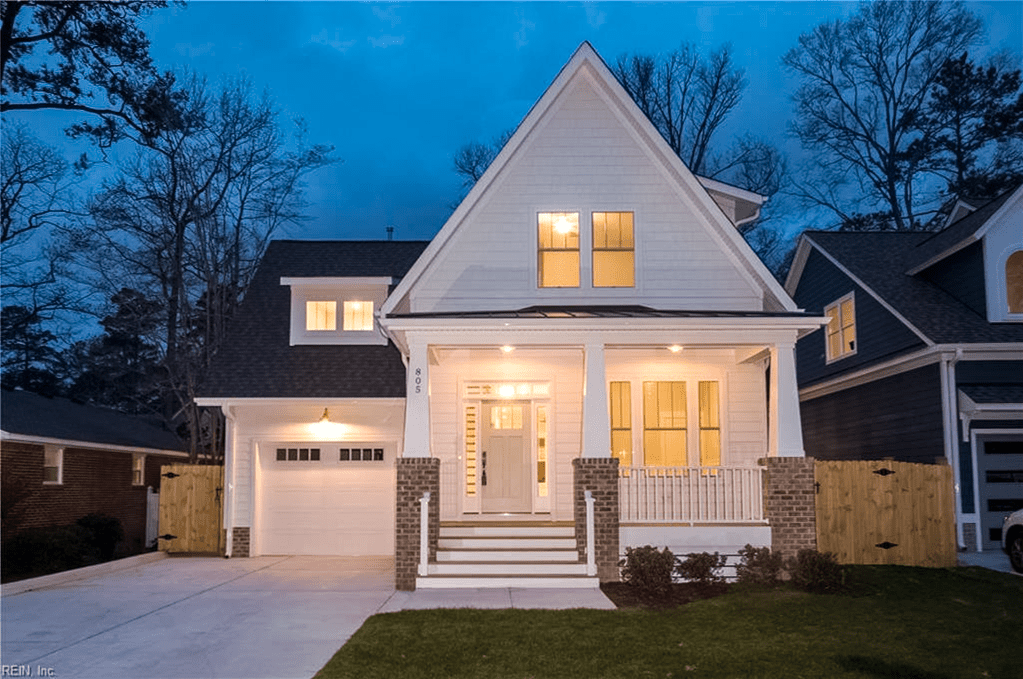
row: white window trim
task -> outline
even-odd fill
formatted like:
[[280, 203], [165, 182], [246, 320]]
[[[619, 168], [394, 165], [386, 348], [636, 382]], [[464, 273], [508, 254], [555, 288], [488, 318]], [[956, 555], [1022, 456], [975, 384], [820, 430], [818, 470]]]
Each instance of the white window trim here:
[[1023, 313], [1008, 312], [1008, 282], [1006, 276], [1006, 267], [1009, 257], [1018, 252], [1023, 252], [1023, 243], [1015, 243], [1005, 248], [1000, 254], [992, 271], [987, 272], [985, 283], [988, 288], [988, 309], [991, 322], [1023, 323]]
[[[532, 211], [533, 252], [531, 268], [531, 276], [535, 292], [542, 297], [574, 297], [582, 293], [589, 296], [596, 294], [606, 298], [630, 298], [642, 293], [640, 274], [640, 264], [642, 260], [640, 236], [638, 235], [641, 210], [636, 206], [627, 207], [595, 207], [584, 209], [577, 207], [540, 207]], [[626, 212], [633, 214], [633, 285], [628, 287], [622, 286], [614, 286], [602, 287], [593, 285], [593, 213]], [[540, 213], [577, 213], [579, 217], [579, 286], [551, 287], [541, 286], [539, 282], [539, 257], [540, 247], [538, 226], [538, 218]]]
[[[856, 320], [856, 307], [855, 292], [851, 292], [824, 306], [823, 315], [828, 316], [827, 310], [833, 306], [839, 311], [839, 335], [841, 336], [842, 330], [841, 307], [844, 302], [852, 300], [853, 312], [854, 345], [852, 349], [841, 352], [836, 356], [832, 356], [830, 352], [830, 346], [828, 330], [828, 324], [823, 327], [823, 332], [825, 347], [826, 364], [830, 364], [855, 355], [857, 354], [860, 344], [859, 339], [858, 324]], [[842, 345], [844, 348], [844, 341]]]
[[[63, 485], [63, 477], [64, 455], [65, 450], [63, 447], [45, 446], [44, 449], [44, 462], [43, 466], [44, 472], [44, 476], [43, 485]], [[53, 481], [49, 481], [45, 480], [46, 458], [46, 452], [55, 452], [57, 456], [57, 480]]]

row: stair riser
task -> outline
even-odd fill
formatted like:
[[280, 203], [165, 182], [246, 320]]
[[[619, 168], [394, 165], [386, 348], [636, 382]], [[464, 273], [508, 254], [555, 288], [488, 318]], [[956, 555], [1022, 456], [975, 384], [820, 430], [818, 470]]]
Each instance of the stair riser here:
[[417, 578], [416, 585], [417, 589], [477, 588], [599, 588], [599, 580], [595, 577], [524, 577], [505, 576], [501, 577], [435, 577]]
[[440, 538], [453, 537], [560, 537], [574, 538], [575, 530], [573, 526], [538, 527], [534, 526], [515, 527], [511, 526], [440, 526]]
[[437, 562], [451, 561], [492, 562], [506, 562], [539, 561], [577, 563], [579, 559], [578, 553], [574, 550], [518, 550], [496, 551], [472, 550], [437, 550]]
[[567, 549], [573, 549], [577, 546], [574, 538], [480, 538], [476, 537], [464, 538], [442, 538], [438, 542], [438, 549]]
[[586, 575], [586, 564], [528, 563], [437, 563], [429, 565], [429, 575], [500, 576], [515, 576], [519, 575], [542, 576], [577, 575]]

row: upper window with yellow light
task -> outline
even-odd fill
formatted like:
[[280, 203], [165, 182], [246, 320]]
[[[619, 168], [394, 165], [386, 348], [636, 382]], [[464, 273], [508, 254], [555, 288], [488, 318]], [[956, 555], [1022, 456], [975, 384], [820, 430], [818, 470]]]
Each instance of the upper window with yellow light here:
[[633, 212], [593, 212], [592, 217], [592, 274], [594, 287], [634, 287], [635, 283], [633, 219]]
[[580, 287], [580, 263], [579, 212], [540, 212], [538, 216], [538, 287]]
[[386, 344], [387, 340], [376, 327], [374, 311], [385, 301], [393, 279], [389, 277], [314, 278], [295, 278], [287, 277], [281, 279], [281, 285], [289, 286], [291, 291], [291, 317], [290, 344]]

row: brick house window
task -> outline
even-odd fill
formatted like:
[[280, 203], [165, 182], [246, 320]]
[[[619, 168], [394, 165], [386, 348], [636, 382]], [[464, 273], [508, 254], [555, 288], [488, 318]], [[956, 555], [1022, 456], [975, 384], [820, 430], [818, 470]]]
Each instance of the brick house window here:
[[62, 484], [63, 460], [64, 449], [60, 448], [46, 446], [44, 453], [43, 484]]
[[140, 486], [144, 484], [145, 454], [132, 454], [132, 486]]

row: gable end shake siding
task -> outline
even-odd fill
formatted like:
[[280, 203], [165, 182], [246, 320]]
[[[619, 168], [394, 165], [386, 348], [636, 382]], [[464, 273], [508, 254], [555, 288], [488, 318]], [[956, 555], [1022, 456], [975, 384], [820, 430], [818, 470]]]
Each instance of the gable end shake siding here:
[[814, 248], [809, 256], [794, 297], [811, 314], [822, 314], [826, 306], [851, 292], [855, 294], [856, 354], [828, 364], [826, 360], [825, 330], [821, 329], [808, 335], [797, 344], [796, 353], [800, 386], [805, 386], [924, 346], [924, 342], [900, 320]]
[[801, 402], [804, 443], [807, 456], [819, 459], [840, 460], [855, 460], [892, 458], [909, 462], [932, 463], [945, 455], [942, 435], [941, 384], [938, 363], [835, 393]]

